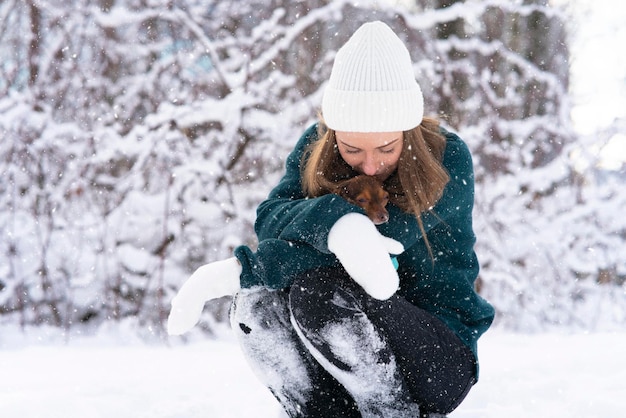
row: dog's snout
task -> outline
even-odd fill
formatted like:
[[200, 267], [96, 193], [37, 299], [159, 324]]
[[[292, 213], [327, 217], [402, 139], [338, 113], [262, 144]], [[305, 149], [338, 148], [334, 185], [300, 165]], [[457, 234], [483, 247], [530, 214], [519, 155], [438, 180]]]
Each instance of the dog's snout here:
[[379, 213], [378, 213], [373, 221], [375, 225], [379, 225], [388, 222], [389, 218], [389, 216], [387, 212], [381, 212]]

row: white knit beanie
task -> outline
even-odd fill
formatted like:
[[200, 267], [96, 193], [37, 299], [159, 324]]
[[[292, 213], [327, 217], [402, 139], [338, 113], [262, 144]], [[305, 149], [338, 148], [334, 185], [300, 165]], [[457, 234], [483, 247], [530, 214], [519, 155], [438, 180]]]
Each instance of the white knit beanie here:
[[422, 92], [415, 79], [409, 52], [397, 35], [384, 23], [377, 21], [363, 24], [337, 52], [329, 80], [324, 92], [322, 103], [322, 114], [325, 124], [330, 128], [337, 131], [360, 132], [389, 132], [410, 130], [422, 122], [424, 108]]

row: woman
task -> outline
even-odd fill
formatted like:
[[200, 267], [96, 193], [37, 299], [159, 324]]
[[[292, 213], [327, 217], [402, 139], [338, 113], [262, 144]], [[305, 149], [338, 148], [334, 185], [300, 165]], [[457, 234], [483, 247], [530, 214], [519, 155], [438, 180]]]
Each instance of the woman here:
[[[435, 120], [424, 118], [422, 93], [414, 77], [409, 53], [400, 39], [382, 22], [372, 22], [361, 26], [337, 53], [322, 105], [323, 122], [308, 129], [287, 159], [285, 176], [258, 208], [255, 228], [260, 242], [256, 253], [245, 247], [236, 248], [234, 258], [202, 266], [187, 281], [173, 301], [167, 330], [177, 335], [195, 326], [205, 300], [235, 293], [230, 322], [253, 369], [291, 417], [415, 417], [448, 413], [458, 406], [478, 378], [477, 338], [490, 327], [495, 310], [473, 290], [479, 267], [473, 248], [475, 238], [472, 227], [473, 187], [472, 161], [467, 146], [454, 134], [441, 129]], [[359, 208], [328, 192], [334, 182], [359, 174], [378, 177], [390, 194], [389, 222], [376, 228]]]

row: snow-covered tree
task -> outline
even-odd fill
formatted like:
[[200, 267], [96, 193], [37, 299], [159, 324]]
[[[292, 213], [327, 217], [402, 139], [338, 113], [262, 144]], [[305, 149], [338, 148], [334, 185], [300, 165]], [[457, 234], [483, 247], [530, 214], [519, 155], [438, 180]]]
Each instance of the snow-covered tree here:
[[[238, 244], [255, 245], [252, 229], [256, 207], [280, 176], [284, 158], [307, 124], [314, 122], [335, 51], [362, 22], [379, 18], [394, 28], [409, 46], [430, 113], [440, 116], [469, 143], [475, 157], [477, 181], [476, 225], [482, 290], [498, 308], [502, 324], [516, 326], [577, 321], [589, 325], [578, 309], [599, 292], [596, 280], [611, 275], [603, 290], [623, 284], [625, 264], [616, 256], [624, 244], [624, 226], [616, 217], [602, 218], [614, 205], [601, 210], [594, 202], [622, 202], [624, 193], [617, 179], [603, 181], [601, 188], [588, 188], [571, 160], [579, 141], [570, 129], [567, 89], [568, 57], [564, 12], [549, 7], [546, 1], [473, 1], [417, 0], [410, 8], [373, 1], [355, 3], [344, 0], [242, 0], [231, 2], [215, 0], [50, 0], [46, 2], [6, 0], [0, 4], [0, 230], [0, 314], [25, 324], [46, 322], [62, 326], [133, 317], [160, 333], [171, 295], [198, 265], [227, 257]], [[219, 316], [228, 300], [213, 307]]]
[[47, 322], [68, 326], [76, 322], [136, 316], [145, 322], [160, 325], [166, 313], [168, 299], [185, 277], [199, 265], [229, 255], [236, 244], [254, 244], [252, 229], [255, 207], [276, 180], [284, 157], [306, 124], [315, 119], [316, 100], [309, 97], [318, 93], [320, 72], [327, 71], [323, 60], [301, 48], [318, 34], [326, 16], [342, 8], [342, 4], [319, 3], [312, 13], [306, 3], [268, 2], [173, 1], [128, 1], [90, 1], [4, 2], [0, 11], [3, 24], [1, 53], [4, 59], [0, 124], [3, 138], [2, 171], [10, 181], [3, 183], [0, 226], [9, 238], [1, 250], [9, 262], [0, 271], [1, 288], [0, 304], [4, 313], [19, 312], [25, 322]]

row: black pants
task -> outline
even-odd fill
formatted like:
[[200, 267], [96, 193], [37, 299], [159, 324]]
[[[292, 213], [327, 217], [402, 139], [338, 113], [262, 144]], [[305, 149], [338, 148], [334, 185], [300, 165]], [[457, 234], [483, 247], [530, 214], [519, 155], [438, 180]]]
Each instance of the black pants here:
[[458, 406], [475, 382], [475, 359], [471, 352], [446, 325], [429, 313], [396, 296], [384, 301], [371, 298], [341, 269], [324, 268], [309, 272], [297, 278], [290, 289], [275, 291], [259, 288], [242, 290], [235, 298], [231, 312], [231, 322], [251, 367], [283, 406], [290, 417], [383, 417], [414, 418], [431, 413], [448, 413]]

